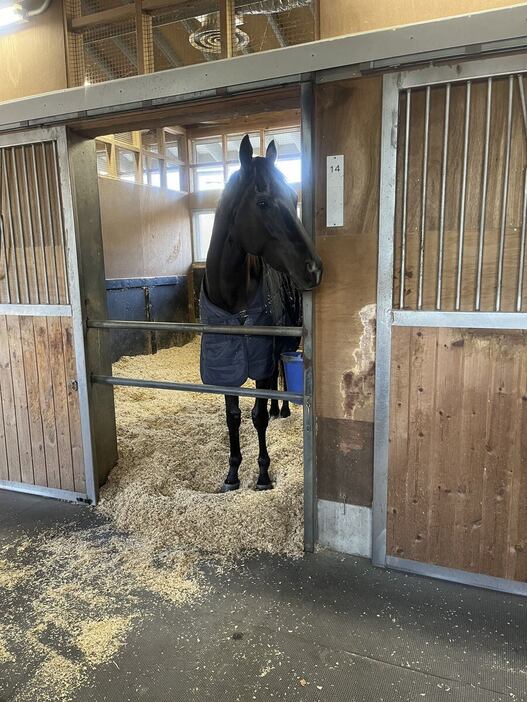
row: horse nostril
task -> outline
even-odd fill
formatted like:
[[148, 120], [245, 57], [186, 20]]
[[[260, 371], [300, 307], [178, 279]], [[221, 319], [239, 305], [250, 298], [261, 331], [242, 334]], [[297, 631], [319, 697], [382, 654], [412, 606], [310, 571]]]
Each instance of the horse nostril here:
[[306, 266], [308, 273], [312, 274], [316, 272], [319, 267], [318, 267], [317, 263], [313, 260], [307, 262]]

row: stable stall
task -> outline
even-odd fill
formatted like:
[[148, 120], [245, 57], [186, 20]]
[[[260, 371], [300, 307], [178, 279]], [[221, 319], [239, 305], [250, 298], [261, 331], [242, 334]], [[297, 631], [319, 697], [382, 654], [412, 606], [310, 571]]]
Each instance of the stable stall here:
[[[14, 343], [28, 332], [18, 315], [44, 316], [48, 312], [20, 305], [66, 305], [51, 315], [73, 318], [76, 371], [64, 376], [63, 385], [79, 392], [79, 412], [83, 425], [86, 488], [79, 497], [93, 499], [116, 458], [111, 386], [122, 383], [110, 373], [108, 328], [201, 333], [205, 328], [186, 322], [108, 320], [94, 137], [203, 121], [220, 114], [234, 118], [242, 112], [300, 109], [302, 136], [302, 217], [326, 266], [323, 287], [304, 296], [304, 458], [305, 550], [313, 550], [316, 544], [368, 557], [378, 564], [525, 594], [527, 523], [525, 519], [525, 291], [525, 42], [521, 32], [526, 10], [519, 7], [362, 35], [356, 35], [232, 59], [227, 72], [222, 62], [133, 78], [0, 106], [4, 149], [23, 149], [18, 156], [6, 150], [2, 163], [14, 158], [31, 188], [33, 163], [42, 170], [43, 154], [57, 147], [63, 225], [55, 224], [51, 241], [58, 241], [62, 225], [69, 242], [70, 298], [57, 300], [41, 296], [40, 270], [49, 272], [46, 229], [27, 207], [3, 198], [4, 221], [19, 215], [32, 222], [29, 229], [8, 223], [19, 261], [29, 252], [29, 261], [12, 266], [6, 252], [2, 314], [18, 319]], [[20, 382], [15, 358], [4, 355], [9, 372], [1, 378], [4, 433], [16, 422], [29, 427], [31, 376]], [[18, 474], [15, 459], [8, 456], [4, 487], [34, 490], [31, 481]], [[25, 272], [36, 281], [34, 296], [13, 296], [14, 275]], [[31, 452], [42, 442], [29, 428], [26, 432]], [[164, 382], [166, 389], [189, 390], [183, 383]], [[161, 387], [132, 379], [122, 384]], [[25, 136], [19, 131], [30, 123], [36, 128]], [[48, 410], [43, 397], [35, 416]], [[34, 233], [26, 252], [25, 231]], [[67, 338], [67, 323], [61, 321], [62, 339]], [[496, 51], [503, 56], [474, 61]], [[63, 441], [73, 446], [74, 430]], [[64, 125], [47, 132], [49, 122]]]

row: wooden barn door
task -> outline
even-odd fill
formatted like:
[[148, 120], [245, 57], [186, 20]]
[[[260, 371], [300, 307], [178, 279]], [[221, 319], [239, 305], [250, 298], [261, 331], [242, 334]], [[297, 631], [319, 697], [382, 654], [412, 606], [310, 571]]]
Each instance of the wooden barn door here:
[[95, 499], [95, 488], [88, 411], [87, 388], [75, 235], [69, 176], [67, 142], [64, 128], [34, 131], [0, 138], [0, 488], [23, 491], [81, 501]]
[[403, 73], [385, 78], [381, 199], [377, 341], [374, 536], [374, 562], [414, 572], [527, 595], [527, 158], [526, 57], [513, 57]]

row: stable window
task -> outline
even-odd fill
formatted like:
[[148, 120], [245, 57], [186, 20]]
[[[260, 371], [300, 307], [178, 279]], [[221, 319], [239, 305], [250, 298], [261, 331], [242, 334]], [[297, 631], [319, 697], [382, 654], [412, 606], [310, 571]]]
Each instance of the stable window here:
[[145, 185], [149, 185], [157, 187], [161, 187], [162, 175], [161, 162], [158, 158], [143, 157], [143, 182]]
[[193, 256], [195, 262], [204, 262], [206, 259], [211, 239], [215, 213], [214, 209], [195, 211], [192, 218], [193, 240]]
[[278, 155], [276, 165], [290, 184], [299, 184], [301, 181], [301, 134], [299, 128], [267, 130], [265, 133], [265, 149], [274, 139]]
[[98, 175], [103, 176], [108, 176], [110, 173], [110, 163], [109, 152], [110, 146], [103, 142], [97, 141], [96, 144], [97, 166]]
[[120, 179], [127, 182], [137, 182], [138, 160], [138, 156], [137, 152], [119, 147], [117, 149], [118, 177]]

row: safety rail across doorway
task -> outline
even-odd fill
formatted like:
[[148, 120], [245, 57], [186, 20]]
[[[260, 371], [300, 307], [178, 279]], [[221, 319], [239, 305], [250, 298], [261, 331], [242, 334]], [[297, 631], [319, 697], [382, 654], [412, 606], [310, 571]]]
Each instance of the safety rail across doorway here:
[[[300, 337], [304, 336], [304, 329], [300, 327], [244, 326], [225, 325], [216, 326], [193, 323], [160, 322], [121, 320], [88, 320], [86, 325], [90, 328], [109, 329], [135, 329], [147, 331], [204, 333], [241, 335], [246, 336], [267, 336]], [[140, 387], [147, 388], [224, 395], [231, 395], [292, 401], [304, 403], [304, 394], [283, 391], [222, 386], [139, 379], [102, 375], [92, 375], [91, 380], [96, 383], [114, 386]]]

